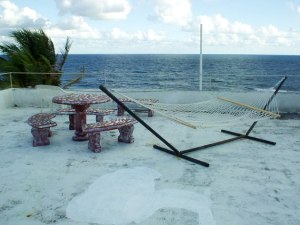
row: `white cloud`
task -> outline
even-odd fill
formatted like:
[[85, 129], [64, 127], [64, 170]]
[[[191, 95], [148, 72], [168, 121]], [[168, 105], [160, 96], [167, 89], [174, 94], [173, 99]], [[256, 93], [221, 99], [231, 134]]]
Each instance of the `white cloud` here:
[[67, 36], [71, 37], [73, 39], [97, 39], [101, 38], [102, 35], [100, 31], [91, 27], [84, 19], [85, 18], [77, 16], [73, 16], [71, 17], [63, 18], [59, 23], [54, 26], [51, 26], [45, 29], [45, 30], [49, 36], [57, 38], [64, 38]]
[[[59, 17], [52, 21], [45, 18], [30, 6], [26, 7], [17, 6], [12, 0], [0, 0], [0, 41], [7, 40], [8, 33], [17, 28], [42, 28], [54, 41], [58, 46], [62, 46], [68, 35], [73, 42], [72, 49], [76, 52], [100, 52], [104, 49], [108, 52], [158, 52], [166, 53], [171, 52], [178, 53], [178, 48], [182, 52], [194, 53], [199, 45], [199, 26], [203, 23], [203, 43], [206, 49], [214, 49], [214, 53], [222, 49], [235, 49], [242, 52], [246, 49], [275, 49], [285, 49], [296, 51], [300, 45], [300, 31], [296, 29], [283, 30], [276, 26], [267, 24], [258, 27], [245, 23], [241, 20], [232, 21], [220, 14], [210, 15], [192, 16], [191, 0], [139, 0], [130, 19], [137, 20], [134, 16], [145, 12], [145, 17], [152, 12], [152, 17], [164, 24], [151, 24], [152, 27], [142, 21], [135, 22], [129, 21], [97, 23], [88, 19], [107, 20], [115, 20], [126, 19], [131, 11], [130, 0], [56, 0], [57, 7], [61, 13]], [[292, 4], [290, 9], [295, 13], [300, 13], [300, 5]], [[143, 20], [143, 17], [137, 18]]]
[[16, 5], [10, 1], [6, 0], [2, 1], [0, 1], [0, 27], [7, 28], [20, 28], [18, 27], [40, 28], [44, 26], [47, 22], [47, 20], [45, 19], [34, 10], [28, 7], [20, 8]]
[[194, 33], [194, 38], [195, 43], [199, 43], [199, 34], [200, 24], [203, 24], [203, 42], [208, 46], [238, 46], [242, 47], [251, 46], [291, 46], [295, 41], [295, 32], [290, 32], [282, 31], [273, 25], [269, 25], [256, 28], [248, 24], [243, 23], [239, 21], [230, 21], [221, 15], [215, 15], [211, 16], [200, 16], [196, 18], [190, 23], [183, 27], [184, 32], [185, 31]]
[[287, 32], [280, 31], [278, 28], [272, 25], [268, 25], [268, 26], [261, 27], [258, 31], [258, 35], [262, 38], [260, 40], [261, 44], [270, 45], [283, 45], [287, 46], [291, 45], [291, 41]]
[[239, 22], [234, 22], [232, 25], [232, 31], [233, 33], [248, 34], [253, 34], [254, 30], [251, 25], [246, 24]]
[[265, 26], [260, 29], [261, 34], [265, 36], [280, 36], [282, 34], [275, 26], [271, 25], [267, 26]]
[[192, 15], [191, 9], [191, 5], [190, 0], [156, 0], [154, 9], [155, 13], [154, 18], [158, 19], [164, 22], [164, 23], [178, 25], [182, 26], [187, 24]]
[[287, 4], [291, 11], [295, 12], [300, 13], [300, 5], [295, 4], [297, 3], [291, 2], [287, 2]]
[[118, 28], [113, 28], [110, 34], [110, 38], [115, 40], [126, 39], [130, 39], [130, 35], [127, 33]]
[[78, 16], [86, 17], [98, 20], [118, 20], [125, 19], [130, 12], [131, 11], [131, 7], [130, 3], [126, 0], [56, 0], [57, 6], [62, 14], [69, 13]]
[[147, 32], [146, 36], [147, 38], [145, 39], [152, 41], [160, 41], [165, 39], [165, 36], [163, 32], [158, 32], [158, 33], [154, 31], [151, 29], [150, 28]]
[[158, 50], [161, 43], [161, 41], [165, 40], [165, 33], [157, 31], [150, 29], [142, 31], [140, 30], [132, 32], [128, 31], [115, 27], [110, 30], [102, 31], [94, 29], [88, 25], [85, 21], [83, 17], [72, 17], [64, 20], [59, 24], [50, 28], [45, 29], [45, 32], [51, 37], [55, 44], [55, 46], [63, 46], [65, 42], [67, 36], [71, 38], [72, 43], [71, 52], [74, 53], [91, 53], [112, 52], [118, 53], [123, 52], [137, 52], [141, 53], [145, 50], [145, 46], [150, 49], [155, 42], [155, 46]]
[[199, 24], [203, 24], [203, 26], [206, 32], [211, 33], [223, 33], [250, 34], [254, 31], [251, 25], [240, 22], [239, 21], [231, 22], [230, 21], [219, 14], [211, 16], [201, 16], [196, 19], [196, 26], [198, 26], [199, 28]]
[[128, 32], [124, 31], [119, 28], [113, 28], [111, 32], [110, 33], [108, 38], [113, 40], [124, 41], [160, 41], [165, 39], [165, 33], [163, 32], [157, 32], [151, 29], [146, 30], [148, 31], [144, 31]]

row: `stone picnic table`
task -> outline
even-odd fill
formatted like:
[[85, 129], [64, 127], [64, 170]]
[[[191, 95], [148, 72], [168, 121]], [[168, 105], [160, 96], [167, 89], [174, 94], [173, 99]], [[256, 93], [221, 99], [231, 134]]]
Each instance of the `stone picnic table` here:
[[82, 94], [84, 93], [79, 94], [71, 93], [73, 94], [62, 95], [53, 97], [52, 102], [58, 104], [72, 105], [71, 106], [74, 110], [75, 108], [75, 135], [71, 138], [75, 141], [83, 141], [88, 140], [87, 134], [83, 131], [82, 127], [86, 124], [86, 120], [87, 110], [91, 104], [98, 104], [105, 103], [111, 101], [111, 100], [108, 96], [104, 95], [96, 94]]

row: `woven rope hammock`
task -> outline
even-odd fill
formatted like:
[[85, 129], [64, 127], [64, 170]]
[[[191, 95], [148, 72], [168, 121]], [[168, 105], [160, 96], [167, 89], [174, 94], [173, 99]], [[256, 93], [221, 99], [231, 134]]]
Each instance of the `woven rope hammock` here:
[[[239, 120], [246, 120], [250, 119], [254, 121], [247, 131], [244, 133], [238, 133], [222, 129], [221, 132], [234, 136], [231, 138], [204, 145], [183, 150], [179, 150], [164, 138], [131, 110], [112, 93], [105, 87], [101, 85], [99, 87], [102, 91], [115, 101], [119, 106], [123, 108], [144, 127], [164, 143], [168, 147], [157, 145], [153, 145], [153, 148], [197, 164], [208, 167], [210, 163], [185, 155], [192, 152], [209, 148], [242, 139], [246, 139], [267, 144], [274, 145], [277, 143], [256, 137], [250, 135], [260, 118], [276, 118], [279, 116], [277, 112], [277, 105], [274, 100], [276, 95], [287, 78], [288, 77], [283, 77], [275, 86], [273, 93], [266, 98], [257, 98], [252, 95], [250, 99], [255, 99], [255, 103], [246, 103], [224, 98], [216, 98], [216, 99], [194, 104], [155, 104], [157, 103], [146, 104], [146, 101], [138, 101], [132, 98], [131, 100], [143, 106], [160, 113], [183, 124], [196, 128], [196, 123], [201, 125], [206, 120], [194, 120], [196, 115], [201, 118], [206, 117], [203, 115], [208, 115], [207, 120], [211, 121], [214, 119], [222, 120], [228, 123], [228, 119], [239, 118]], [[177, 118], [178, 115], [184, 117], [184, 120]], [[124, 97], [129, 98], [128, 96], [121, 95]]]
[[255, 93], [251, 93], [251, 96], [242, 97], [238, 96], [228, 98], [222, 97], [218, 97], [205, 101], [187, 104], [176, 104], [156, 103], [135, 99], [115, 91], [114, 92], [116, 96], [129, 99], [139, 105], [152, 110], [157, 113], [165, 117], [187, 126], [194, 128], [201, 127], [206, 127], [221, 126], [230, 123], [232, 124], [257, 121], [268, 118], [276, 118], [280, 117], [278, 110], [278, 105], [275, 98], [268, 104], [267, 104], [274, 91], [270, 90], [265, 92]]

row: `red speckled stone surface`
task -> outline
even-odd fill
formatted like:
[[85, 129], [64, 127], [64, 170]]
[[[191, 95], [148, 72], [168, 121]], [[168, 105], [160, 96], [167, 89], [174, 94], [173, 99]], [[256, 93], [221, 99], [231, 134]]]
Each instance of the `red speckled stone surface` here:
[[74, 110], [75, 108], [75, 113], [74, 118], [75, 122], [74, 127], [75, 125], [75, 134], [72, 139], [75, 141], [84, 141], [88, 139], [87, 135], [84, 131], [83, 133], [82, 127], [86, 124], [86, 120], [87, 110], [89, 108], [90, 104], [98, 104], [107, 102], [111, 100], [108, 96], [104, 95], [94, 94], [70, 94], [66, 95], [58, 96], [53, 97], [52, 101], [53, 103], [71, 105]]

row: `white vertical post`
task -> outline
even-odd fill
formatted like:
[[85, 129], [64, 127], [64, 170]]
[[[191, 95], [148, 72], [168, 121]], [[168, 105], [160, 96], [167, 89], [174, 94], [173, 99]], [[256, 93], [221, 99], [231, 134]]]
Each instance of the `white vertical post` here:
[[200, 57], [199, 61], [200, 59], [199, 74], [199, 90], [202, 91], [202, 80], [203, 76], [202, 69], [202, 24], [200, 24]]

